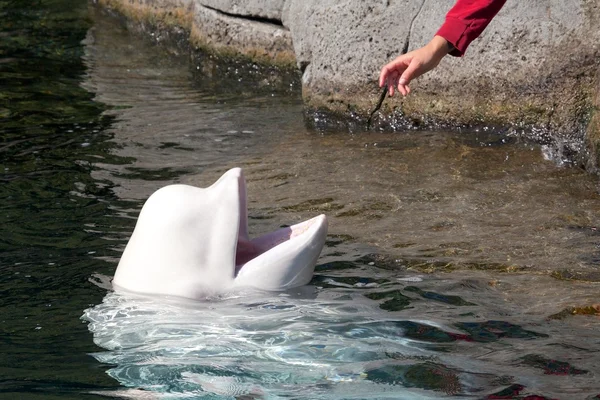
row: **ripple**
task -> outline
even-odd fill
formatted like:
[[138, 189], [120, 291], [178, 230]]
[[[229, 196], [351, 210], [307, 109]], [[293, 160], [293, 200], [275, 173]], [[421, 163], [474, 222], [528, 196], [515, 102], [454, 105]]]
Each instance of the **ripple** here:
[[[83, 317], [94, 336], [94, 343], [107, 350], [92, 354], [98, 361], [112, 366], [107, 373], [126, 387], [139, 388], [170, 398], [223, 398], [241, 396], [252, 398], [300, 398], [323, 399], [372, 398], [439, 398], [450, 396], [461, 398], [483, 393], [502, 393], [511, 384], [520, 385], [522, 392], [539, 394], [545, 386], [549, 394], [561, 389], [566, 382], [540, 380], [539, 372], [582, 376], [588, 384], [593, 378], [586, 368], [573, 367], [567, 362], [535, 353], [537, 349], [547, 349], [554, 341], [547, 328], [521, 326], [513, 322], [489, 319], [475, 322], [472, 316], [460, 312], [465, 306], [462, 301], [440, 302], [438, 296], [421, 296], [414, 308], [391, 312], [380, 306], [404, 291], [422, 295], [433, 282], [423, 283], [423, 287], [414, 286], [416, 282], [396, 282], [390, 291], [381, 292], [378, 288], [358, 289], [352, 286], [306, 287], [297, 292], [271, 293], [252, 291], [229, 293], [203, 301], [193, 301], [109, 292], [101, 303], [86, 310]], [[445, 320], [423, 318], [423, 311], [435, 304], [443, 304], [450, 313]], [[479, 290], [479, 285], [457, 285], [463, 289], [462, 295], [450, 298], [468, 298]], [[470, 303], [479, 316], [485, 318], [485, 311]], [[499, 301], [495, 295], [487, 293], [488, 301]], [[531, 348], [530, 354], [522, 357], [523, 348]], [[350, 281], [365, 279], [351, 275], [346, 277]], [[515, 365], [519, 365], [519, 373], [509, 374]], [[342, 275], [355, 271], [342, 269], [337, 272]], [[576, 349], [583, 354], [591, 349]], [[323, 282], [318, 275], [314, 282]]]
[[[402, 353], [407, 357], [428, 354], [427, 349], [419, 344], [427, 340], [428, 333], [416, 333], [427, 324], [404, 321], [384, 321], [372, 319], [371, 310], [349, 313], [331, 301], [304, 300], [261, 293], [246, 293], [243, 298], [237, 296], [225, 297], [216, 301], [180, 304], [172, 300], [157, 302], [153, 299], [119, 294], [110, 292], [102, 303], [85, 311], [83, 318], [88, 322], [96, 344], [110, 351], [93, 354], [100, 362], [117, 366], [108, 371], [110, 375], [128, 387], [139, 387], [160, 392], [192, 393], [196, 391], [220, 394], [257, 391], [281, 397], [291, 384], [298, 391], [305, 385], [316, 385], [324, 381], [330, 385], [365, 384], [366, 364], [387, 359], [387, 353]], [[165, 380], [172, 382], [186, 382], [183, 386], [165, 385]], [[266, 303], [278, 307], [263, 307]]]

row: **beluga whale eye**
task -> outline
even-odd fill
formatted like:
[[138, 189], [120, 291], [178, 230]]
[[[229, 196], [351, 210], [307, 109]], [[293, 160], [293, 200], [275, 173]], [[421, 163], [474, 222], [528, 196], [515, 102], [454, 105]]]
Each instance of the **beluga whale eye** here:
[[304, 285], [311, 280], [317, 260], [324, 245], [327, 232], [327, 219], [323, 214], [301, 223], [274, 231], [253, 239], [248, 236], [248, 222], [246, 184], [241, 168], [233, 168], [222, 175], [220, 179], [208, 188], [200, 188], [180, 184], [163, 187], [150, 196], [142, 208], [133, 233], [120, 260], [113, 281], [114, 289], [146, 294], [166, 295], [196, 299], [202, 298], [239, 287], [252, 287], [265, 290], [278, 291]]

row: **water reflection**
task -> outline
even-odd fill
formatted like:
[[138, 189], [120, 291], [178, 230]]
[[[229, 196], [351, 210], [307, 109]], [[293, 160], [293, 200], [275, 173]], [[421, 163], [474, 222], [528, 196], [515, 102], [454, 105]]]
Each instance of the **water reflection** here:
[[303, 130], [301, 100], [292, 76], [287, 80], [270, 79], [267, 84], [263, 82], [265, 76], [276, 76], [274, 70], [258, 76], [255, 67], [249, 71], [235, 68], [236, 64], [214, 64], [211, 59], [197, 59], [192, 66], [187, 56], [176, 56], [135, 35], [114, 19], [109, 18], [101, 11], [94, 9], [94, 27], [87, 33], [85, 59], [89, 69], [85, 87], [95, 94], [95, 99], [114, 107], [109, 114], [117, 118], [110, 132], [114, 134], [114, 142], [120, 145], [119, 156], [131, 158], [132, 164], [120, 166], [108, 166], [94, 176], [111, 179], [120, 185], [115, 192], [122, 198], [144, 199], [159, 186], [201, 173], [211, 166], [238, 165], [250, 156], [262, 153], [264, 144], [279, 140], [290, 132]]

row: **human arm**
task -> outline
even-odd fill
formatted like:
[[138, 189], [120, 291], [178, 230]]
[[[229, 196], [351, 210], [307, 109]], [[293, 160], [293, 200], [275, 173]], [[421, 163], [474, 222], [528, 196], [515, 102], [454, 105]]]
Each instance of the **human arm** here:
[[391, 97], [396, 87], [404, 96], [411, 92], [408, 85], [410, 81], [435, 68], [446, 54], [450, 54], [454, 56], [462, 56], [471, 42], [479, 36], [506, 2], [506, 0], [458, 0], [452, 9], [448, 13], [444, 23], [430, 42], [423, 47], [402, 55], [384, 66], [381, 71], [378, 85], [382, 87], [387, 83]]
[[445, 38], [454, 48], [449, 54], [456, 56], [463, 56], [471, 42], [481, 35], [481, 34], [503, 6], [507, 0], [458, 0], [454, 7], [447, 13], [445, 21], [436, 34]]

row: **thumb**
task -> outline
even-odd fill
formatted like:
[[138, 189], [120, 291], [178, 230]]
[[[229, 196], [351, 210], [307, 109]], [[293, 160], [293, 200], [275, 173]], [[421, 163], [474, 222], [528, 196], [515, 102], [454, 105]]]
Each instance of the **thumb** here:
[[420, 75], [419, 70], [421, 67], [421, 63], [413, 59], [401, 76], [398, 83], [402, 85], [407, 85], [413, 79], [419, 76]]

